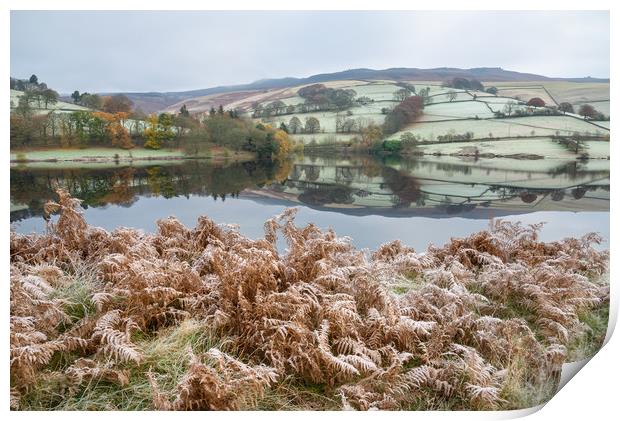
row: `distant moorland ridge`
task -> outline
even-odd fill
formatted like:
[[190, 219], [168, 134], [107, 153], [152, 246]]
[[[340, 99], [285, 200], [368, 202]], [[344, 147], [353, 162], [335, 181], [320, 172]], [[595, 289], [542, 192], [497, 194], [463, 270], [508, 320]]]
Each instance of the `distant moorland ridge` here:
[[171, 105], [189, 98], [214, 94], [239, 91], [252, 91], [283, 88], [305, 84], [316, 83], [338, 80], [378, 80], [382, 79], [396, 80], [442, 81], [455, 77], [461, 77], [491, 82], [505, 82], [544, 81], [589, 82], [609, 82], [609, 79], [587, 77], [575, 78], [555, 78], [534, 74], [505, 70], [499, 67], [488, 67], [465, 69], [444, 67], [431, 69], [409, 68], [394, 68], [379, 70], [362, 68], [330, 73], [318, 74], [303, 78], [290, 77], [258, 80], [252, 83], [226, 86], [219, 86], [210, 88], [178, 92], [121, 92], [133, 101], [136, 106], [148, 113], [162, 110]]

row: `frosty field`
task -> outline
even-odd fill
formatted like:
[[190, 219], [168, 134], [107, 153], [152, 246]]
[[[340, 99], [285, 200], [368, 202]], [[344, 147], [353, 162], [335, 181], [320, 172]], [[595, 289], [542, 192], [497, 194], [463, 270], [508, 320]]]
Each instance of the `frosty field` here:
[[537, 116], [535, 117], [528, 117], [497, 119], [430, 122], [421, 121], [406, 127], [402, 131], [390, 136], [390, 139], [399, 139], [403, 133], [408, 132], [418, 136], [425, 141], [436, 141], [438, 136], [444, 136], [450, 134], [461, 134], [472, 131], [474, 138], [532, 137], [536, 136], [571, 135], [575, 133], [604, 136], [610, 131], [583, 120], [565, 116]]
[[[428, 87], [430, 98], [417, 122], [405, 127], [400, 132], [384, 137], [388, 140], [399, 140], [402, 134], [408, 132], [419, 137], [419, 141], [430, 142], [439, 141], [438, 137], [464, 135], [469, 132], [477, 139], [489, 139], [495, 142], [497, 138], [536, 138], [555, 135], [566, 136], [575, 135], [604, 137], [609, 136], [609, 121], [587, 121], [577, 114], [533, 116], [532, 112], [543, 112], [544, 108], [527, 107], [524, 102], [533, 97], [539, 97], [552, 106], [556, 95], [563, 101], [568, 99], [573, 101], [600, 98], [605, 95], [605, 84], [595, 84], [588, 88], [589, 84], [567, 83], [529, 83], [487, 82], [484, 86], [498, 86], [498, 96], [482, 91], [469, 91], [444, 87], [436, 82], [411, 82], [417, 92]], [[333, 111], [300, 113], [268, 117], [254, 120], [278, 126], [282, 123], [287, 124], [294, 115], [303, 123], [310, 117], [318, 118], [321, 128], [317, 134], [297, 133], [291, 135], [305, 144], [350, 142], [360, 137], [359, 128], [349, 133], [336, 133], [336, 116], [355, 120], [364, 127], [371, 123], [381, 126], [385, 118], [384, 110], [393, 108], [398, 104], [393, 94], [402, 87], [395, 82], [387, 81], [364, 82], [360, 81], [342, 82], [330, 85], [355, 90], [357, 98], [366, 96], [375, 102], [364, 105], [356, 105], [345, 111]], [[514, 144], [499, 143], [490, 149], [485, 142], [484, 149], [496, 154], [530, 153], [522, 141]], [[279, 90], [278, 98], [287, 104], [301, 104], [304, 100], [296, 94], [297, 89]], [[457, 153], [462, 146], [442, 146], [433, 147], [424, 146], [421, 150], [431, 153], [442, 151]], [[552, 156], [555, 150], [564, 157], [569, 153], [558, 147], [550, 146], [540, 152], [545, 156]], [[609, 114], [609, 101], [597, 102], [601, 112]], [[596, 156], [607, 156], [606, 148], [592, 148]], [[497, 118], [497, 113], [507, 113], [511, 118]], [[450, 102], [449, 91], [454, 91], [456, 95]], [[575, 103], [574, 107], [578, 112], [579, 104]], [[553, 98], [548, 94], [554, 91]], [[264, 101], [263, 106], [270, 102]]]
[[127, 150], [116, 148], [90, 148], [86, 149], [38, 149], [12, 152], [10, 156], [12, 161], [17, 160], [47, 161], [52, 160], [62, 161], [107, 159], [112, 160], [117, 158], [124, 159], [146, 159], [169, 158], [179, 158], [184, 156], [183, 151], [179, 149], [167, 149], [153, 150], [138, 148]]
[[[477, 150], [479, 154], [490, 154], [506, 156], [523, 154], [534, 155], [550, 159], [574, 159], [575, 153], [569, 150], [550, 138], [543, 138], [507, 139], [490, 141], [456, 142], [439, 143], [432, 145], [422, 145], [418, 148], [425, 153], [430, 154], [441, 154], [445, 155], [458, 154], [472, 154]], [[584, 151], [587, 152], [590, 158], [594, 158], [607, 159], [610, 155], [609, 146], [609, 142], [601, 141], [584, 141], [585, 147]], [[527, 165], [528, 160], [519, 160], [519, 165]]]
[[[77, 111], [84, 111], [88, 110], [88, 108], [68, 102], [58, 101], [57, 103], [48, 105], [48, 108], [44, 108], [44, 106], [42, 103], [42, 107], [35, 110], [37, 113], [42, 114], [47, 113], [52, 111], [56, 112], [67, 113]], [[19, 102], [19, 98], [23, 95], [23, 92], [11, 89], [10, 92], [10, 100], [11, 108], [16, 108]]]
[[420, 121], [429, 121], [453, 119], [474, 118], [477, 116], [480, 118], [491, 118], [494, 116], [490, 109], [483, 102], [473, 101], [468, 101], [464, 103], [456, 102], [451, 102], [436, 104], [431, 104], [426, 106], [424, 112], [420, 118]]

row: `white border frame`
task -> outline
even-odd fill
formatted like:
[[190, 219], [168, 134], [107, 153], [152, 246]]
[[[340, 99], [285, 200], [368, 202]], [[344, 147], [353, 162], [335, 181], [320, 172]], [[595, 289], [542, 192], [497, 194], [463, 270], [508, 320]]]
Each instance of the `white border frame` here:
[[[5, 77], [10, 73], [10, 10], [248, 10], [474, 10], [610, 10], [610, 45], [613, 52], [620, 34], [618, 15], [620, 7], [619, 1], [591, 0], [587, 2], [572, 0], [522, 0], [510, 3], [487, 0], [470, 0], [466, 2], [454, 0], [436, 0], [419, 4], [404, 1], [384, 0], [378, 3], [349, 0], [321, 0], [307, 1], [264, 0], [260, 2], [248, 0], [237, 0], [231, 3], [219, 2], [212, 4], [195, 0], [178, 0], [170, 2], [135, 0], [130, 3], [125, 0], [90, 1], [58, 0], [52, 2], [41, 0], [9, 0], [3, 3], [0, 30], [4, 52], [0, 59]], [[367, 413], [331, 412], [318, 414], [310, 412], [295, 413], [294, 417], [309, 420], [317, 416], [335, 419], [348, 419], [358, 421], [377, 417], [395, 419], [403, 419], [413, 417], [424, 419], [452, 419], [469, 420], [514, 418], [531, 414], [531, 418], [536, 420], [549, 419], [610, 419], [617, 407], [617, 389], [620, 347], [617, 335], [612, 335], [617, 320], [618, 304], [617, 282], [613, 280], [618, 271], [612, 250], [611, 269], [611, 311], [606, 344], [596, 356], [544, 406], [520, 411], [478, 412], [393, 412]], [[9, 206], [10, 168], [7, 164], [1, 183], [3, 217], [1, 255], [5, 260], [4, 273], [4, 295], [0, 302], [5, 316], [3, 341], [2, 390], [0, 397], [4, 411], [9, 412], [9, 330], [8, 324], [9, 264]], [[195, 419], [216, 416], [221, 421], [245, 416], [260, 419], [288, 417], [292, 414], [284, 412], [220, 413], [216, 414], [148, 412], [148, 416], [158, 419], [170, 416]], [[42, 415], [51, 419], [78, 419], [84, 416], [102, 419], [112, 416], [130, 419], [141, 417], [144, 413], [122, 412], [111, 413], [51, 412], [42, 413], [24, 412], [10, 412], [8, 416], [19, 419]], [[611, 106], [616, 112], [620, 109], [615, 101], [620, 99], [615, 82], [618, 76], [618, 55], [610, 52]], [[4, 118], [0, 120], [4, 143], [4, 162], [8, 164], [9, 150], [9, 100], [1, 101]], [[618, 212], [618, 201], [612, 189], [610, 205], [610, 249], [619, 227], [618, 218], [613, 218]], [[619, 186], [617, 172], [612, 167], [611, 178], [613, 186]], [[618, 146], [611, 140], [611, 155], [616, 159]], [[3, 98], [8, 98], [9, 90], [5, 86]], [[617, 125], [614, 120], [611, 124], [615, 131]]]

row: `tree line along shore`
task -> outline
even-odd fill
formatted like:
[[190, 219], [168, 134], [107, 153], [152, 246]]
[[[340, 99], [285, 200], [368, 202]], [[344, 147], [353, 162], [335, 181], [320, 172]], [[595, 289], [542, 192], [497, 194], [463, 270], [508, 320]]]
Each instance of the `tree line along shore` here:
[[[542, 143], [554, 142], [581, 158], [596, 157], [605, 153], [588, 154], [589, 140], [609, 140], [609, 116], [596, 110], [592, 104], [546, 103], [555, 100], [543, 90], [540, 97], [505, 97], [502, 92], [513, 93], [507, 88], [483, 85], [477, 80], [454, 78], [439, 85], [418, 84], [406, 82], [333, 83], [307, 85], [293, 89], [293, 95], [276, 100], [213, 106], [207, 112], [193, 113], [184, 102], [176, 111], [145, 115], [124, 95], [103, 96], [75, 91], [71, 96], [71, 102], [60, 101], [57, 94], [33, 75], [29, 80], [12, 79], [11, 145], [13, 161], [37, 160], [42, 155], [57, 153], [59, 161], [67, 158], [63, 150], [106, 148], [132, 151], [132, 155], [146, 157], [153, 150], [152, 157], [163, 157], [160, 151], [169, 151], [170, 160], [181, 154], [190, 157], [205, 157], [226, 149], [228, 154], [250, 153], [260, 158], [281, 157], [304, 148], [321, 150], [330, 145], [355, 153], [392, 154], [444, 154], [443, 144], [448, 154], [485, 156], [484, 144], [498, 140], [543, 138]], [[511, 155], [528, 155], [525, 150]], [[511, 154], [494, 153], [494, 156], [507, 156]], [[119, 159], [127, 155], [119, 152]], [[84, 159], [93, 154], [85, 153]]]

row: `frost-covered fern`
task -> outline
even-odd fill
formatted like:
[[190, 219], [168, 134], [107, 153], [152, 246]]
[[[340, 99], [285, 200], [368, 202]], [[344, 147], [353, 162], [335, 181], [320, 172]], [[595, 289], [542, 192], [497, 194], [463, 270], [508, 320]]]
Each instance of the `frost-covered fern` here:
[[[489, 229], [420, 254], [396, 241], [382, 246], [370, 255], [354, 248], [350, 240], [311, 225], [299, 228], [294, 223], [294, 208], [265, 223], [265, 239], [248, 239], [233, 228], [220, 226], [203, 216], [191, 230], [172, 217], [158, 222], [158, 232], [149, 235], [125, 228], [110, 232], [88, 226], [79, 211], [79, 201], [59, 189], [59, 202], [46, 205], [46, 212], [60, 212], [57, 224], [50, 223], [46, 235], [11, 235], [11, 405], [16, 409], [42, 378], [52, 377], [66, 384], [61, 396], [69, 397], [86, 384], [105, 383], [126, 387], [135, 376], [149, 377], [155, 409], [253, 409], [266, 393], [285, 381], [320, 386], [346, 409], [491, 409], [517, 407], [511, 396], [515, 388], [536, 389], [555, 381], [569, 344], [585, 332], [581, 315], [608, 306], [608, 289], [594, 279], [607, 270], [608, 254], [591, 247], [601, 239], [593, 235], [546, 244], [538, 240], [539, 225], [526, 226], [496, 220]], [[156, 363], [145, 358], [141, 345], [186, 320], [200, 321], [210, 333], [223, 339], [233, 353], [214, 348], [203, 354], [188, 350], [184, 374], [173, 387], [164, 389]], [[93, 281], [82, 298], [63, 296], [83, 266], [91, 268]], [[275, 246], [279, 234], [288, 242], [287, 253], [280, 253]], [[400, 294], [393, 293], [392, 285], [406, 286]]]

